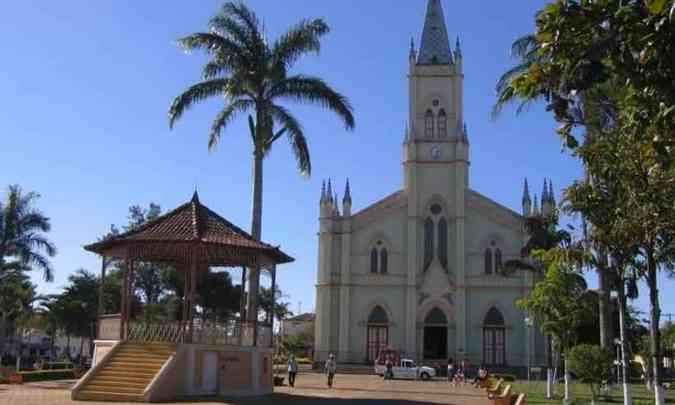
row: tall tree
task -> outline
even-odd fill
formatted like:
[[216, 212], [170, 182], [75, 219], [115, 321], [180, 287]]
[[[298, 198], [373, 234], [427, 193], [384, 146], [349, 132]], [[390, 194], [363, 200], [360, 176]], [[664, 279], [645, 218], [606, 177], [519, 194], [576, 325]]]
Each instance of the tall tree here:
[[[221, 133], [239, 114], [250, 112], [255, 116], [250, 120], [253, 148], [253, 194], [251, 234], [257, 240], [261, 239], [262, 224], [263, 160], [272, 145], [281, 135], [286, 134], [296, 158], [301, 173], [308, 175], [312, 172], [307, 140], [302, 126], [298, 120], [281, 102], [292, 101], [319, 105], [337, 114], [348, 130], [353, 130], [355, 123], [351, 106], [346, 97], [336, 91], [320, 78], [299, 74], [291, 74], [291, 70], [304, 54], [320, 52], [320, 39], [330, 31], [327, 25], [322, 19], [304, 20], [294, 26], [273, 43], [269, 42], [263, 26], [256, 14], [242, 2], [228, 2], [223, 5], [221, 12], [210, 20], [208, 32], [195, 33], [178, 41], [188, 51], [204, 49], [211, 59], [203, 68], [203, 81], [192, 86], [174, 100], [169, 111], [169, 126], [173, 126], [192, 105], [210, 98], [224, 99], [225, 105], [213, 121], [209, 135], [209, 148], [213, 149], [220, 140]], [[258, 290], [259, 272], [253, 271], [250, 277], [250, 290]], [[274, 124], [278, 125], [286, 131], [274, 132]], [[249, 307], [256, 308], [258, 303], [249, 302]], [[255, 319], [256, 313], [249, 314], [250, 319]]]
[[0, 202], [0, 278], [5, 271], [19, 271], [36, 269], [42, 271], [44, 281], [53, 281], [53, 270], [48, 258], [55, 256], [57, 248], [43, 235], [51, 230], [50, 219], [34, 206], [35, 201], [39, 198], [39, 194], [33, 192], [23, 193], [19, 185], [10, 185], [4, 203]]
[[30, 281], [28, 276], [22, 273], [12, 273], [5, 277], [0, 284], [0, 358], [5, 352], [5, 340], [10, 328], [21, 315], [26, 312], [36, 297], [35, 286]]
[[566, 353], [576, 342], [577, 338], [576, 332], [589, 311], [587, 304], [588, 300], [583, 298], [586, 292], [586, 285], [582, 277], [577, 274], [567, 260], [564, 250], [554, 249], [548, 252], [539, 251], [536, 255], [540, 260], [546, 264], [547, 270], [543, 280], [537, 283], [530, 295], [518, 301], [517, 305], [541, 320], [541, 328], [544, 333], [553, 336], [559, 348], [565, 359], [565, 401], [570, 400], [569, 385], [570, 379]]

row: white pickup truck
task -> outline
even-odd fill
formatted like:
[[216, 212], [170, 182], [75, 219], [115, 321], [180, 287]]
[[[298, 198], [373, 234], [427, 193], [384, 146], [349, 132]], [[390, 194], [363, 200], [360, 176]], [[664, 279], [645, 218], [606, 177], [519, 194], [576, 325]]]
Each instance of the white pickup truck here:
[[[429, 380], [436, 375], [435, 369], [424, 366], [418, 367], [413, 360], [402, 359], [398, 365], [396, 363], [392, 369], [393, 378], [398, 379], [414, 379]], [[378, 375], [384, 376], [386, 370], [386, 366], [381, 364], [375, 364], [375, 373]]]

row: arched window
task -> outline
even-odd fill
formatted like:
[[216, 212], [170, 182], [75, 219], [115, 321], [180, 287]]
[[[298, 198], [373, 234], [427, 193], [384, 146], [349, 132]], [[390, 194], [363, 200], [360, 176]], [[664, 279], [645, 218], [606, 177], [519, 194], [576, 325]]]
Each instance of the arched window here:
[[497, 273], [501, 272], [502, 268], [502, 253], [500, 249], [498, 248], [496, 248], [495, 253], [495, 273]]
[[368, 318], [367, 329], [367, 361], [370, 363], [374, 362], [377, 358], [381, 350], [385, 349], [388, 345], [388, 330], [389, 322], [387, 314], [382, 307], [378, 305], [371, 312]]
[[370, 257], [370, 269], [371, 273], [377, 273], [378, 271], [378, 253], [376, 248], [372, 248], [371, 250]]
[[434, 124], [434, 116], [432, 111], [428, 109], [425, 115], [425, 137], [428, 138], [433, 138]]
[[429, 267], [433, 261], [434, 241], [434, 223], [432, 218], [426, 218], [424, 226], [424, 270], [426, 271]]
[[506, 364], [505, 347], [505, 325], [503, 316], [497, 308], [493, 307], [486, 314], [483, 325], [483, 362], [487, 365], [498, 366], [502, 366]]
[[441, 218], [438, 223], [438, 256], [442, 267], [447, 271], [448, 269], [448, 226], [446, 218]]
[[492, 250], [491, 248], [487, 248], [484, 254], [484, 258], [485, 274], [489, 274], [488, 275], [493, 273], [492, 262]]
[[438, 114], [437, 123], [438, 138], [443, 138], [447, 137], [447, 116], [444, 110], [442, 108]]
[[380, 272], [384, 274], [388, 273], [388, 253], [386, 248], [382, 248], [380, 252]]

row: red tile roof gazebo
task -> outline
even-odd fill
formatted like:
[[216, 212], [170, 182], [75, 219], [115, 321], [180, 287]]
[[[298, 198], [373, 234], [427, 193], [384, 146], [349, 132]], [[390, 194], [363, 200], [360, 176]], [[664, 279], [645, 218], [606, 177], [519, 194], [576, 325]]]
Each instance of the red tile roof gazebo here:
[[[192, 334], [194, 298], [197, 273], [207, 271], [209, 267], [247, 267], [251, 269], [258, 269], [265, 267], [274, 269], [276, 265], [295, 261], [277, 247], [256, 240], [247, 233], [200, 203], [196, 190], [190, 201], [163, 215], [135, 229], [86, 246], [85, 249], [105, 257], [124, 260], [125, 264], [122, 288], [121, 320], [120, 339], [127, 339], [130, 312], [134, 265], [136, 261], [163, 263], [175, 266], [176, 270], [185, 273], [185, 298], [183, 302], [183, 321], [188, 321], [189, 332], [188, 337]], [[273, 289], [275, 282], [275, 273], [272, 269]], [[257, 290], [249, 293], [257, 295]]]

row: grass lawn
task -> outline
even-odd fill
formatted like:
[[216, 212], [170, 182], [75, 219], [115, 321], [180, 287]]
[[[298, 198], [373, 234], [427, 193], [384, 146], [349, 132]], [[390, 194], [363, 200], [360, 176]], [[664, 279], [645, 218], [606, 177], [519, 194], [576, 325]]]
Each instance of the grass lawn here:
[[[546, 383], [542, 381], [533, 382], [519, 381], [512, 384], [514, 392], [527, 392], [527, 405], [560, 404], [564, 393], [564, 384], [559, 384], [555, 386], [556, 400], [545, 400]], [[650, 405], [654, 403], [652, 392], [647, 391], [643, 384], [633, 384], [633, 395], [634, 405]], [[578, 383], [572, 383], [570, 387], [572, 398], [576, 399], [579, 404], [590, 403], [591, 398], [589, 385]], [[614, 386], [610, 392], [610, 400], [605, 400], [601, 396], [595, 404], [615, 404], [623, 402], [623, 388], [620, 386]], [[667, 393], [667, 403], [671, 404], [675, 404], [675, 392], [672, 390]]]

